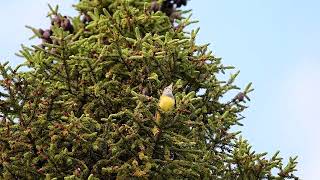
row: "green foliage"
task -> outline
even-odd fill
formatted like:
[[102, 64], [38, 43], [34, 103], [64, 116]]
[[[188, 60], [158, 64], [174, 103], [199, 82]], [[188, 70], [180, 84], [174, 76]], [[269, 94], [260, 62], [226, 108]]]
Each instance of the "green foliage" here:
[[[277, 153], [269, 160], [264, 153], [255, 153], [247, 142], [237, 135], [241, 132], [233, 132], [229, 129], [235, 125], [240, 125], [241, 113], [246, 107], [244, 103], [252, 89], [250, 84], [234, 98], [225, 104], [221, 99], [227, 92], [240, 89], [233, 84], [238, 73], [232, 75], [228, 81], [222, 81], [216, 78], [218, 74], [233, 68], [221, 64], [220, 59], [213, 56], [207, 45], [197, 45], [195, 41], [198, 29], [185, 33], [185, 27], [194, 22], [184, 16], [188, 13], [176, 9], [170, 15], [167, 8], [165, 12], [155, 9], [155, 3], [166, 3], [144, 0], [83, 0], [74, 6], [80, 13], [79, 17], [68, 18], [58, 13], [58, 9], [51, 8], [52, 27], [45, 31], [31, 28], [43, 42], [40, 46], [22, 47], [20, 54], [27, 61], [14, 69], [3, 63], [0, 67], [2, 78], [0, 85], [2, 86], [0, 105], [1, 114], [0, 127], [0, 179], [120, 179], [133, 177], [145, 179], [274, 179], [297, 178], [293, 175], [296, 165], [296, 158], [290, 158], [288, 165], [283, 165]], [[157, 104], [162, 89], [173, 82], [176, 105], [172, 112], [161, 112], [161, 124], [155, 123], [155, 115], [158, 110]], [[19, 71], [19, 67], [28, 67], [27, 71]]]

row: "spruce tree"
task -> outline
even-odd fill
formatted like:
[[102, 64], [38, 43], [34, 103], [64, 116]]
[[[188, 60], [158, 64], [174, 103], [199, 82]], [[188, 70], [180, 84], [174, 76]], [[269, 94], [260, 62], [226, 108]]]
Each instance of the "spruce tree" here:
[[[298, 179], [293, 173], [296, 169], [296, 157], [289, 159], [285, 165], [277, 153], [271, 156], [253, 151], [247, 141], [240, 136], [240, 132], [231, 132], [230, 127], [241, 125], [242, 113], [246, 108], [245, 101], [249, 100], [248, 95], [252, 90], [250, 83], [242, 90], [233, 83], [238, 73], [232, 74], [228, 81], [218, 80], [218, 75], [234, 67], [221, 65], [221, 59], [214, 56], [208, 49], [208, 44], [198, 45], [195, 41], [199, 29], [189, 31], [185, 28], [196, 21], [191, 20], [190, 11], [184, 11], [179, 8], [187, 4], [187, 0], [81, 0], [73, 6], [79, 11], [79, 16], [69, 17], [60, 13], [57, 8], [50, 8], [51, 27], [45, 30], [30, 27], [38, 38], [42, 39], [42, 44], [29, 47], [23, 46], [19, 54], [25, 59], [24, 63], [12, 69], [7, 63], [1, 64], [0, 121], [0, 179], [162, 179]], [[175, 99], [175, 106], [171, 111], [165, 112], [159, 109], [158, 102], [163, 88], [173, 83], [173, 92]], [[230, 91], [238, 91], [238, 95], [226, 102], [220, 100]], [[160, 116], [158, 123], [155, 118], [158, 112]], [[20, 70], [23, 66], [27, 70]]]

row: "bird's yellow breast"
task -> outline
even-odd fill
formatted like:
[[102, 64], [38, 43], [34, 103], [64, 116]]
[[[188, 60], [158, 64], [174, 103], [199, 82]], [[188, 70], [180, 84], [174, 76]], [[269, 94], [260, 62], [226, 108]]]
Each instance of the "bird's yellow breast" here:
[[162, 95], [160, 98], [159, 103], [159, 107], [160, 107], [162, 111], [170, 111], [174, 106], [175, 102], [174, 98], [167, 96]]

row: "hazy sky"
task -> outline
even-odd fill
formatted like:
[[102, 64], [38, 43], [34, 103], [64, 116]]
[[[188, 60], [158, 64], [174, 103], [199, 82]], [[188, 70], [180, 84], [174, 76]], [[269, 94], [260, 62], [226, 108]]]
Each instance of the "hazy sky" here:
[[[273, 153], [280, 149], [282, 157], [287, 158], [291, 155], [299, 155], [299, 175], [303, 178], [309, 180], [319, 179], [318, 174], [320, 158], [320, 136], [318, 108], [320, 101], [320, 51], [319, 47], [320, 37], [320, 25], [319, 21], [320, 13], [320, 1], [314, 0], [270, 0], [266, 1], [258, 0], [243, 0], [239, 1], [223, 0], [191, 0], [189, 6], [193, 11], [194, 18], [201, 21], [195, 27], [201, 27], [197, 43], [211, 43], [210, 47], [218, 57], [223, 57], [223, 64], [232, 65], [241, 71], [236, 84], [243, 88], [248, 82], [253, 82], [255, 90], [250, 96], [252, 100], [248, 105], [250, 106], [244, 114], [247, 118], [242, 122], [246, 125], [239, 129], [243, 131], [243, 135], [253, 145], [253, 149], [259, 152], [266, 151]], [[27, 41], [32, 34], [24, 25], [44, 28], [48, 27], [49, 20], [45, 18], [48, 10], [47, 3], [56, 4], [61, 4], [61, 12], [70, 15], [77, 14], [71, 9], [71, 4], [77, 2], [76, 0], [35, 0], [29, 1], [23, 0], [0, 1], [1, 10], [0, 15], [2, 23], [0, 31], [0, 58], [1, 62], [9, 60], [12, 65], [22, 62], [22, 59], [15, 57], [14, 53], [20, 49], [20, 44], [31, 44], [38, 41]]]

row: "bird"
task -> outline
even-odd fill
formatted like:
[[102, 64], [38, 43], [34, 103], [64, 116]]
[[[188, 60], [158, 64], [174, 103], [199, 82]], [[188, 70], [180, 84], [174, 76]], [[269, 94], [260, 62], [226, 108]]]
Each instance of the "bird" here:
[[[173, 84], [172, 82], [169, 86], [165, 87], [163, 91], [161, 96], [160, 97], [158, 106], [162, 111], [167, 112], [171, 111], [174, 107], [175, 103], [175, 99], [172, 91], [173, 89]], [[157, 112], [156, 117], [156, 121], [159, 125], [160, 119], [160, 114], [161, 113]]]

